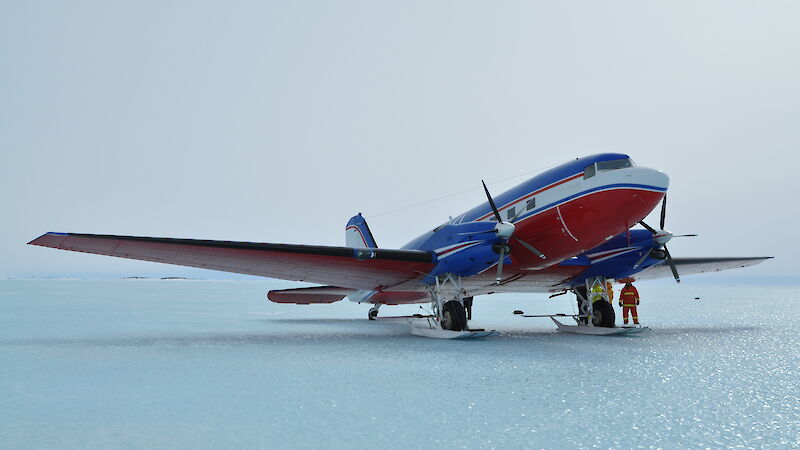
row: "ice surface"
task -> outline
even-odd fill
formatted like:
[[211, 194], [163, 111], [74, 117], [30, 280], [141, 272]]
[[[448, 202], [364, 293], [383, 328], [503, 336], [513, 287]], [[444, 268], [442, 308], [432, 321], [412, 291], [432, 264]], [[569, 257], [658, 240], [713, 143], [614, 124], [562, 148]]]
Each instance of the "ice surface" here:
[[[272, 304], [264, 299], [267, 289], [297, 285], [281, 282], [122, 280], [108, 281], [0, 280], [0, 448], [126, 447], [131, 448], [441, 448], [446, 447], [501, 448], [800, 446], [800, 339], [796, 288], [742, 288], [640, 283], [643, 299], [639, 315], [653, 332], [633, 337], [600, 337], [557, 334], [547, 319], [524, 319], [511, 314], [515, 308], [530, 313], [573, 312], [573, 301], [565, 296], [549, 300], [543, 295], [503, 295], [475, 298], [475, 325], [501, 329], [502, 336], [478, 341], [442, 341], [411, 336], [403, 323], [366, 321], [367, 306], [348, 303], [306, 306]], [[382, 315], [414, 313], [415, 307], [383, 307]]]

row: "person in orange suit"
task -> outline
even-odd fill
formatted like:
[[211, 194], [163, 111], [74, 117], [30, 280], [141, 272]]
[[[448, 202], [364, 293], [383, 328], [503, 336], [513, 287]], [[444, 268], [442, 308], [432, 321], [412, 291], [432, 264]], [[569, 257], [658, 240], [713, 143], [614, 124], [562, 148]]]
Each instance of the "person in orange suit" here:
[[630, 281], [627, 281], [620, 293], [619, 301], [619, 305], [623, 307], [623, 321], [626, 326], [628, 323], [628, 313], [629, 311], [633, 319], [633, 324], [639, 325], [637, 307], [640, 301], [638, 290], [634, 287]]

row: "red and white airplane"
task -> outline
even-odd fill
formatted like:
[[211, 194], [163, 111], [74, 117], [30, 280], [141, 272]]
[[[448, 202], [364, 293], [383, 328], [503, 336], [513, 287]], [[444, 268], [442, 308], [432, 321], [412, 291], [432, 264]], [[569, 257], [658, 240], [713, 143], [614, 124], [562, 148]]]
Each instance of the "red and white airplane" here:
[[[355, 302], [374, 304], [367, 317], [374, 319], [383, 304], [432, 303], [432, 316], [427, 319], [432, 335], [454, 337], [483, 335], [469, 331], [466, 312], [474, 296], [508, 292], [539, 293], [573, 292], [577, 296], [581, 312], [576, 318], [577, 326], [614, 328], [614, 313], [607, 301], [589, 302], [586, 293], [591, 284], [608, 280], [648, 279], [691, 274], [753, 265], [769, 258], [672, 258], [665, 243], [674, 236], [663, 229], [668, 178], [662, 171], [636, 166], [626, 154], [605, 153], [575, 159], [536, 176], [493, 198], [486, 188], [487, 201], [422, 234], [400, 249], [379, 249], [365, 220], [358, 213], [346, 226], [346, 247], [341, 247], [48, 232], [28, 243], [38, 246], [321, 284], [317, 287], [269, 291], [268, 297], [272, 302], [304, 304], [336, 302], [345, 298]], [[661, 202], [662, 206], [660, 230], [641, 221]], [[639, 222], [647, 229], [630, 230]]]

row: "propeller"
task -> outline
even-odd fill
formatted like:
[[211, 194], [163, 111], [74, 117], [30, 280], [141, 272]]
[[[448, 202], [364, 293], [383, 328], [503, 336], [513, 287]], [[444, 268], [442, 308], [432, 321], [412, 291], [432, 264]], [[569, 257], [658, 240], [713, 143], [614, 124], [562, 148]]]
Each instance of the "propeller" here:
[[482, 180], [483, 187], [497, 223], [493, 231], [502, 242], [499, 246], [499, 258], [496, 279], [496, 284], [500, 284], [505, 256], [508, 254], [507, 249], [507, 244], [509, 240], [513, 239], [527, 249], [542, 259], [546, 258], [544, 254], [533, 246], [521, 239], [514, 236], [515, 226], [511, 221], [503, 221], [495, 203], [484, 181]]
[[[670, 253], [666, 245], [666, 243], [674, 237], [696, 237], [696, 234], [674, 235], [664, 229], [665, 225], [667, 196], [665, 195], [662, 201], [660, 216], [660, 230], [657, 230], [647, 224], [643, 221], [639, 221], [640, 224], [654, 235], [654, 241], [662, 247], [666, 256], [667, 262], [677, 283], [680, 283], [680, 277]], [[633, 267], [637, 267], [645, 260], [648, 254], [645, 254]]]

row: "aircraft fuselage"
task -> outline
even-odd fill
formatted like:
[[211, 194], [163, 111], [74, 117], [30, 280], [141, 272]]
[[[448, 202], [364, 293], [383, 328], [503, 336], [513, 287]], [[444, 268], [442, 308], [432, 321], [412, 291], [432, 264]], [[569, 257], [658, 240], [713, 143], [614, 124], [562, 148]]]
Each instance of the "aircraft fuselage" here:
[[[515, 236], [531, 244], [544, 254], [546, 258], [540, 258], [514, 240], [508, 242], [512, 254], [507, 261], [510, 275], [514, 270], [538, 270], [555, 264], [591, 249], [624, 232], [646, 216], [655, 208], [664, 196], [669, 184], [668, 176], [659, 170], [635, 166], [626, 154], [604, 153], [576, 159], [546, 171], [501, 194], [494, 197], [501, 219], [516, 225]], [[497, 222], [488, 201], [464, 213], [454, 217], [447, 223], [418, 237], [404, 247], [408, 249], [430, 250], [436, 253], [440, 263], [461, 252], [466, 252], [485, 241], [485, 237], [455, 232], [451, 226], [473, 222], [484, 222], [488, 225]], [[483, 270], [490, 268], [496, 261], [479, 261], [486, 266]]]

